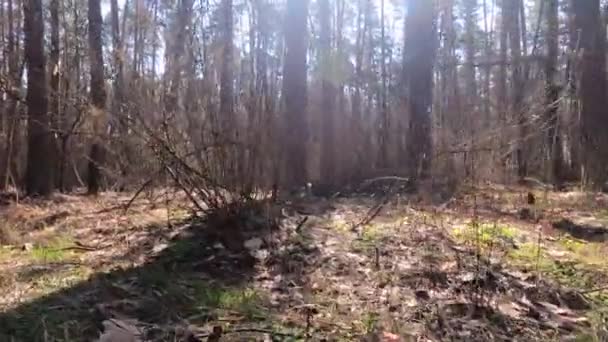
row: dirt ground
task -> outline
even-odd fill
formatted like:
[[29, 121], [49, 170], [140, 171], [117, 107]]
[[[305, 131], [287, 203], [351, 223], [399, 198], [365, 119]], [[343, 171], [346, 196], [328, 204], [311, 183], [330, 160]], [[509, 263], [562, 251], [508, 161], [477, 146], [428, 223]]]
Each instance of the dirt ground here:
[[[325, 199], [308, 197], [287, 203], [258, 202], [196, 218], [184, 198], [160, 192], [139, 198], [126, 209], [131, 194], [106, 193], [96, 198], [74, 195], [58, 195], [48, 201], [8, 201], [0, 207], [0, 341], [92, 341], [111, 323], [122, 325], [146, 341], [203, 341], [221, 328], [224, 341], [608, 341], [608, 227], [608, 196], [575, 191], [561, 192], [488, 186], [460, 189], [450, 201], [432, 205], [419, 197], [404, 194], [385, 198], [368, 194]], [[529, 192], [534, 195], [534, 204], [528, 204]]]

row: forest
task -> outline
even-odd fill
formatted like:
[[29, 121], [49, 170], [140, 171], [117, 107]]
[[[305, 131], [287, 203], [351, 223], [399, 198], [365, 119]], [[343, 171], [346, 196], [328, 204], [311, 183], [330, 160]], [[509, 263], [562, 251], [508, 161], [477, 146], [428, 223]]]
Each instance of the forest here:
[[608, 341], [608, 58], [608, 0], [0, 0], [0, 341], [127, 342], [154, 341]]

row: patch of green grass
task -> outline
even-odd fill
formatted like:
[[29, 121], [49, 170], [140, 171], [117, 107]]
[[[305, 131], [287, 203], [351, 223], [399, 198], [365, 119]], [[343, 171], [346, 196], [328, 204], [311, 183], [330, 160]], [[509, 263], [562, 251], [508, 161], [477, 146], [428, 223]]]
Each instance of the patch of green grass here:
[[509, 226], [490, 223], [471, 222], [465, 226], [462, 226], [454, 228], [453, 233], [454, 237], [459, 241], [471, 244], [478, 245], [482, 248], [487, 248], [499, 244], [503, 244], [506, 242], [513, 242], [517, 234], [515, 229]]
[[203, 283], [195, 283], [193, 286], [193, 297], [196, 302], [196, 306], [202, 309], [212, 310], [217, 309], [233, 311], [240, 313], [248, 319], [252, 320], [262, 318], [266, 316], [262, 305], [262, 296], [256, 290], [249, 288], [241, 289], [227, 288], [211, 287], [207, 284]]
[[67, 254], [65, 251], [58, 249], [41, 246], [35, 246], [30, 252], [30, 256], [34, 261], [46, 263], [51, 262], [59, 262], [63, 261], [67, 258]]
[[379, 322], [379, 314], [374, 312], [367, 312], [362, 319], [362, 323], [364, 328], [365, 333], [367, 334], [375, 331]]
[[71, 252], [65, 249], [73, 244], [70, 238], [61, 236], [57, 236], [47, 241], [43, 244], [39, 244], [34, 246], [29, 252], [29, 256], [33, 261], [38, 262], [46, 263], [53, 262], [59, 262], [68, 260], [72, 256]]
[[534, 266], [538, 263], [547, 262], [547, 260], [541, 246], [540, 251], [538, 245], [533, 243], [525, 243], [521, 245], [516, 249], [510, 250], [507, 256], [510, 260], [510, 262], [516, 266], [526, 267], [530, 267]]
[[571, 252], [577, 253], [584, 249], [585, 248], [587, 244], [579, 240], [571, 238], [564, 236], [564, 237], [558, 240], [560, 246], [567, 250]]
[[579, 263], [587, 269], [591, 269], [599, 273], [604, 273], [608, 278], [608, 266], [605, 261], [607, 249], [606, 245], [602, 243], [587, 242], [569, 237], [563, 237], [557, 241], [561, 247], [569, 252], [568, 258]]
[[362, 233], [360, 239], [364, 242], [373, 243], [380, 239], [383, 235], [381, 230], [380, 230], [378, 225], [374, 225], [370, 224], [369, 225], [365, 225], [362, 229]]
[[604, 283], [608, 276], [602, 270], [581, 262], [575, 259], [562, 261], [551, 259], [541, 247], [540, 256], [537, 244], [527, 243], [522, 245], [517, 249], [511, 250], [508, 255], [510, 264], [527, 270], [535, 270], [556, 281], [562, 285], [578, 289], [592, 289], [597, 287]]

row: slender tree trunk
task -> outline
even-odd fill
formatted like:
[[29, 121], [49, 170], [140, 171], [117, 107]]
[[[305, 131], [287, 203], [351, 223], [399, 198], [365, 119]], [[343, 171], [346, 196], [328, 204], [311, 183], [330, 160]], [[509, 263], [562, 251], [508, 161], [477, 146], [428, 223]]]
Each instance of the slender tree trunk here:
[[[497, 78], [498, 128], [504, 132], [508, 126], [507, 112], [509, 113], [507, 80], [508, 50], [508, 42], [509, 22], [508, 7], [505, 1], [500, 1], [501, 17], [501, 24], [499, 40], [499, 57], [500, 63]], [[507, 171], [508, 161], [507, 155], [508, 135], [503, 133], [498, 140], [498, 150], [497, 163], [501, 166], [504, 178], [503, 181], [507, 182], [508, 169]]]
[[[465, 84], [466, 88], [465, 95], [466, 110], [467, 116], [466, 120], [468, 128], [468, 133], [471, 140], [471, 149], [475, 148], [474, 144], [476, 139], [476, 125], [478, 121], [477, 104], [478, 97], [476, 79], [475, 54], [476, 49], [475, 44], [475, 36], [477, 29], [477, 0], [466, 0], [464, 1], [465, 41]], [[476, 153], [465, 153], [465, 162], [466, 177], [470, 176], [474, 169], [474, 160], [473, 155]]]
[[[49, 112], [51, 119], [51, 125], [53, 133], [56, 137], [60, 135], [60, 117], [60, 100], [61, 96], [60, 89], [60, 66], [59, 62], [60, 54], [59, 14], [60, 0], [51, 0], [50, 5], [51, 31], [50, 70], [50, 105]], [[57, 177], [54, 179], [58, 187], [61, 182], [60, 166], [58, 163], [55, 167]], [[58, 145], [56, 144], [52, 147], [56, 150], [54, 152], [57, 157], [53, 162], [58, 162], [61, 158], [59, 155], [60, 150]], [[53, 140], [58, 143], [57, 139]]]
[[[20, 121], [17, 114], [18, 104], [17, 100], [13, 97], [8, 97], [6, 108], [7, 124], [7, 137], [3, 162], [2, 177], [0, 180], [0, 189], [6, 189], [10, 184], [11, 176], [17, 176], [11, 173], [18, 171], [13, 167], [16, 144], [16, 139]], [[13, 0], [7, 0], [7, 29], [8, 33], [6, 50], [8, 69], [9, 88], [17, 89], [21, 88], [22, 79], [19, 67], [18, 38], [16, 39], [18, 33], [16, 33], [14, 22], [15, 21]]]
[[50, 128], [50, 120], [48, 110], [48, 105], [46, 75], [46, 59], [44, 53], [44, 28], [42, 0], [25, 0], [24, 6], [25, 53], [28, 71], [28, 90], [27, 94], [28, 116], [28, 151], [26, 179], [26, 191], [29, 196], [47, 196], [53, 192], [53, 140]]
[[[352, 160], [355, 165], [359, 165], [361, 156], [363, 141], [364, 138], [362, 134], [363, 125], [362, 104], [362, 96], [361, 92], [363, 79], [363, 59], [364, 55], [368, 13], [366, 12], [365, 7], [366, 0], [359, 0], [357, 7], [357, 18], [355, 54], [355, 69], [354, 92], [352, 99], [352, 112], [353, 118], [350, 132], [352, 141], [355, 147], [353, 153]], [[360, 175], [352, 174], [355, 178]]]
[[169, 80], [169, 85], [166, 89], [164, 98], [165, 112], [168, 114], [174, 113], [178, 107], [179, 94], [181, 78], [184, 67], [186, 40], [189, 34], [191, 28], [193, 0], [180, 0], [176, 16], [174, 17], [176, 30], [177, 30], [175, 37], [169, 46], [168, 53], [170, 56], [168, 68]]
[[[491, 121], [491, 96], [490, 92], [491, 86], [491, 75], [492, 69], [491, 65], [487, 65], [484, 69], [484, 84], [483, 88], [484, 108], [484, 115], [483, 124], [484, 128], [488, 128]], [[484, 34], [484, 54], [485, 58], [489, 60], [493, 54], [492, 48], [493, 30], [493, 22], [489, 25], [488, 18], [488, 7], [487, 0], [483, 0]]]
[[120, 28], [118, 8], [118, 4], [117, 0], [111, 0], [111, 24], [113, 56], [113, 61], [115, 70], [114, 93], [112, 105], [112, 111], [120, 126], [120, 130], [123, 134], [127, 134], [128, 118], [124, 117], [123, 113], [124, 97], [124, 61], [123, 40], [120, 35]]
[[529, 151], [528, 132], [526, 113], [524, 113], [523, 102], [524, 98], [521, 38], [520, 21], [520, 1], [506, 1], [505, 7], [503, 8], [506, 24], [508, 28], [507, 32], [509, 36], [509, 40], [511, 51], [512, 77], [512, 112], [518, 124], [518, 136], [515, 154], [515, 159], [517, 167], [517, 175], [520, 181], [527, 176], [528, 171], [527, 166]]
[[238, 137], [238, 132], [234, 115], [234, 55], [233, 48], [234, 44], [233, 6], [232, 0], [223, 0], [221, 10], [222, 16], [221, 27], [223, 48], [220, 81], [220, 105], [219, 110], [220, 134], [219, 139], [226, 144], [222, 149], [223, 153], [220, 157], [220, 161], [223, 165], [222, 170], [227, 181], [231, 183], [235, 181], [237, 166], [236, 155], [237, 150], [236, 146]]
[[291, 187], [304, 186], [307, 180], [307, 157], [306, 146], [308, 141], [307, 112], [307, 42], [307, 25], [309, 0], [288, 0], [285, 27], [286, 52], [284, 70], [283, 91], [285, 107], [285, 116], [286, 124], [284, 134], [286, 147], [284, 156], [286, 164], [285, 179], [287, 186]]
[[562, 147], [560, 135], [560, 128], [558, 112], [559, 105], [558, 100], [559, 98], [560, 88], [556, 81], [559, 47], [559, 33], [558, 0], [545, 0], [546, 4], [546, 31], [545, 36], [547, 47], [547, 55], [545, 65], [546, 89], [545, 88], [546, 103], [545, 120], [548, 126], [546, 133], [546, 141], [547, 159], [550, 165], [550, 179], [557, 189], [561, 187], [562, 179], [561, 171], [562, 165]]
[[89, 194], [95, 195], [101, 190], [101, 168], [104, 162], [104, 150], [102, 144], [103, 139], [102, 136], [105, 132], [106, 108], [106, 94], [104, 76], [103, 53], [102, 48], [103, 44], [102, 37], [103, 20], [102, 17], [100, 0], [88, 0], [89, 40], [90, 80], [91, 114], [91, 118], [93, 122], [93, 142], [89, 153], [88, 174], [87, 186]]
[[[391, 127], [391, 120], [388, 109], [387, 96], [387, 88], [386, 45], [385, 10], [385, 0], [381, 0], [380, 6], [381, 8], [381, 38], [380, 42], [381, 46], [381, 81], [380, 114], [382, 124], [381, 141], [382, 142], [381, 149], [382, 161], [383, 167], [388, 167], [390, 163], [389, 162], [390, 157], [389, 148], [391, 141], [390, 137], [392, 132]], [[370, 7], [367, 11], [371, 11]]]

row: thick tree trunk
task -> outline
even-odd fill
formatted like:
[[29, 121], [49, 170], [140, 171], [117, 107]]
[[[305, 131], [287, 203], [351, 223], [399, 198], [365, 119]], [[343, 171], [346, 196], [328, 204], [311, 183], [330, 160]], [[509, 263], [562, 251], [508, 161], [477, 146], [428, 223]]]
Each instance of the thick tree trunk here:
[[406, 46], [406, 63], [404, 67], [408, 83], [408, 106], [410, 117], [408, 136], [408, 153], [411, 167], [410, 174], [414, 177], [426, 178], [429, 174], [432, 160], [431, 117], [433, 86], [433, 68], [435, 59], [436, 35], [434, 21], [434, 2], [426, 0], [410, 0], [408, 8]]
[[48, 105], [46, 75], [46, 59], [44, 53], [44, 26], [42, 4], [42, 0], [28, 0], [23, 3], [24, 8], [25, 53], [28, 72], [28, 90], [27, 94], [28, 116], [28, 147], [26, 181], [26, 191], [29, 196], [45, 196], [51, 194], [54, 188], [53, 183], [53, 140], [50, 128], [50, 120], [48, 110]]
[[105, 130], [106, 110], [106, 94], [104, 78], [103, 51], [102, 33], [103, 23], [100, 0], [88, 0], [89, 40], [90, 80], [91, 118], [93, 125], [93, 140], [89, 156], [87, 185], [89, 194], [97, 194], [101, 188], [101, 168], [104, 162], [104, 150], [102, 144], [102, 136]]
[[307, 157], [306, 146], [308, 141], [307, 98], [307, 25], [309, 0], [288, 0], [285, 26], [286, 52], [284, 69], [283, 92], [285, 107], [285, 117], [286, 123], [284, 132], [285, 142], [285, 149], [284, 160], [286, 164], [285, 175], [285, 182], [288, 187], [304, 186], [307, 181]]
[[608, 119], [605, 112], [608, 105], [606, 95], [607, 86], [605, 74], [606, 70], [606, 43], [600, 25], [600, 7], [599, 0], [589, 0], [585, 1], [573, 0], [571, 4], [574, 12], [574, 25], [579, 32], [579, 47], [582, 51], [582, 74], [580, 82], [581, 134], [582, 155], [584, 169], [582, 173], [583, 179], [589, 186], [596, 187], [603, 186], [607, 176], [605, 166], [608, 161], [608, 139], [606, 133]]

